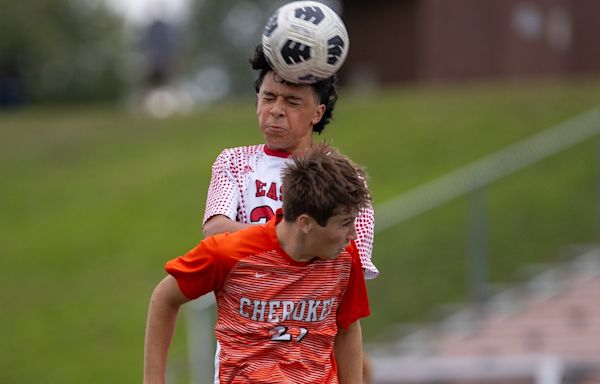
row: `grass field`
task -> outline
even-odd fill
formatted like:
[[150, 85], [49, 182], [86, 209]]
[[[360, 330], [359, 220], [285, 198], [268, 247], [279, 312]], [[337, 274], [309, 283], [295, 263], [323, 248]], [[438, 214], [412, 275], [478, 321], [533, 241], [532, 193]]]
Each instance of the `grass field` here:
[[[0, 349], [0, 383], [131, 383], [140, 381], [146, 308], [151, 291], [163, 274], [163, 261], [184, 252], [201, 239], [201, 221], [211, 163], [223, 147], [261, 142], [252, 100], [244, 103], [221, 104], [188, 116], [159, 120], [130, 116], [112, 106], [35, 108], [0, 114], [0, 246], [0, 290], [2, 345]], [[342, 93], [335, 120], [323, 136], [368, 169], [375, 205], [433, 178], [596, 106], [600, 97], [600, 82], [595, 81], [520, 85], [477, 85], [422, 89], [411, 88], [391, 90], [367, 98]], [[490, 225], [491, 280], [498, 283], [517, 277], [518, 266], [550, 260], [567, 244], [595, 241], [597, 201], [597, 142], [588, 142], [549, 159], [494, 184], [488, 194]], [[373, 315], [363, 323], [367, 341], [375, 338], [392, 323], [422, 320], [439, 304], [465, 299], [465, 201], [460, 199], [376, 236], [374, 259], [383, 274], [369, 284]], [[180, 323], [172, 353], [172, 365], [185, 377], [185, 334]]]

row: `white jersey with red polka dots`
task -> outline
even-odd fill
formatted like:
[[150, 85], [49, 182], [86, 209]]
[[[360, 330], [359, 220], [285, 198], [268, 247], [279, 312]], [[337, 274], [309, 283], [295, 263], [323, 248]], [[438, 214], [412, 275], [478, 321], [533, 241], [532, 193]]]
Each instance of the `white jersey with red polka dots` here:
[[[264, 144], [225, 149], [221, 152], [212, 166], [211, 180], [208, 192], [203, 224], [214, 215], [223, 215], [239, 222], [255, 224], [267, 222], [282, 205], [282, 181], [281, 172], [288, 162], [289, 153], [270, 150]], [[356, 241], [366, 280], [377, 277], [379, 272], [371, 260], [372, 247], [374, 232], [374, 214], [371, 205], [360, 211], [355, 223], [358, 237]]]

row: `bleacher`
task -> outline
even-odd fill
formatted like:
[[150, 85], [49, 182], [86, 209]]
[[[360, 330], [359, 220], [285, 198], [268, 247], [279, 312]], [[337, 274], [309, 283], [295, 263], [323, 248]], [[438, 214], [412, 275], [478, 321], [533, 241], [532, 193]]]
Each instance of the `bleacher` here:
[[468, 306], [442, 319], [437, 323], [424, 326], [389, 343], [368, 346], [374, 369], [374, 383], [532, 383], [547, 384], [570, 383], [591, 384], [600, 382], [600, 248], [591, 248], [586, 250], [571, 261], [552, 266], [527, 280], [496, 294], [480, 306]]

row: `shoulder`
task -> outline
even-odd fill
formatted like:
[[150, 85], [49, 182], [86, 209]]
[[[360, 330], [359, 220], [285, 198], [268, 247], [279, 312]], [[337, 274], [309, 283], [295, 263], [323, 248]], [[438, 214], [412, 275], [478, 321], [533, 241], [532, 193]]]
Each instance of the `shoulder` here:
[[213, 165], [213, 171], [218, 170], [226, 169], [234, 173], [238, 173], [242, 174], [255, 168], [256, 164], [263, 161], [265, 157], [264, 144], [258, 144], [254, 145], [249, 145], [241, 147], [225, 148], [227, 149], [222, 150]]
[[272, 241], [265, 224], [253, 225], [235, 232], [227, 232], [210, 236], [203, 240], [207, 247], [217, 250], [218, 253], [229, 256], [239, 260], [246, 256], [267, 250], [272, 248]]
[[264, 152], [264, 144], [258, 144], [256, 145], [242, 146], [223, 149], [217, 158], [238, 158], [251, 157]]
[[242, 146], [223, 149], [214, 162], [213, 167], [226, 167], [232, 169], [241, 168], [248, 164], [255, 162], [264, 152], [264, 144], [257, 144], [259, 145]]

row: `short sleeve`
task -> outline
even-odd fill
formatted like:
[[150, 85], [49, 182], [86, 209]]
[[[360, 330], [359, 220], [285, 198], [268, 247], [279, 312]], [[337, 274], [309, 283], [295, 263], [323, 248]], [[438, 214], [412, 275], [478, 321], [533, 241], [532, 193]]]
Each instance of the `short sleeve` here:
[[339, 328], [347, 329], [350, 324], [361, 318], [366, 317], [370, 314], [370, 310], [368, 300], [368, 296], [361, 264], [358, 253], [355, 247], [351, 245], [352, 251], [352, 264], [347, 288], [341, 300], [336, 317], [337, 324]]
[[209, 292], [217, 290], [221, 288], [231, 269], [235, 261], [227, 258], [222, 251], [224, 247], [221, 242], [227, 238], [230, 234], [223, 234], [209, 237], [200, 242], [197, 246], [184, 255], [168, 261], [165, 266], [166, 271], [175, 278], [182, 293], [191, 300], [195, 299]]
[[212, 217], [216, 215], [224, 215], [235, 221], [240, 199], [237, 184], [232, 172], [232, 163], [230, 158], [234, 154], [224, 149], [219, 155], [213, 164], [212, 168], [211, 179], [208, 190], [203, 221], [203, 225]]
[[360, 210], [355, 222], [355, 224], [357, 235], [356, 244], [360, 256], [360, 260], [364, 271], [364, 278], [369, 279], [374, 279], [379, 275], [379, 271], [372, 261], [372, 251], [374, 235], [374, 211], [370, 202], [368, 206]]

